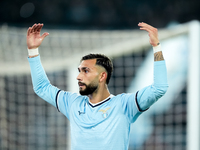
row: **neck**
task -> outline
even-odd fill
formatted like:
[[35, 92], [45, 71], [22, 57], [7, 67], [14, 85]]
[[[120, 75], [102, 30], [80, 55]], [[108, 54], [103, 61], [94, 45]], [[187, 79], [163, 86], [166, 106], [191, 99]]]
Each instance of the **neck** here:
[[98, 103], [104, 100], [111, 95], [110, 94], [110, 93], [107, 87], [107, 85], [105, 85], [105, 87], [101, 89], [102, 88], [96, 89], [98, 90], [93, 93], [89, 95], [88, 94], [89, 100], [90, 102], [94, 104], [97, 103]]

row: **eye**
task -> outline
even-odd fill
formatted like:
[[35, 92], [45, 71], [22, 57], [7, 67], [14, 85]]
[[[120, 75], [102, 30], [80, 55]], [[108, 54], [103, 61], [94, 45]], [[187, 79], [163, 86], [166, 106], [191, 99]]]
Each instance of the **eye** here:
[[90, 72], [88, 70], [84, 70], [85, 74], [86, 73]]

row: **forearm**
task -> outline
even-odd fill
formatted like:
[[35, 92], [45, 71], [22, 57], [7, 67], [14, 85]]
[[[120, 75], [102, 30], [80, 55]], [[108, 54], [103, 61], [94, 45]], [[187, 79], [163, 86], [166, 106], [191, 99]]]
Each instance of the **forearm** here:
[[40, 56], [38, 56], [34, 58], [28, 58], [31, 70], [31, 74], [34, 92], [43, 99], [56, 107], [55, 100], [56, 95], [59, 90], [59, 89], [51, 85], [49, 80], [48, 79], [40, 61]]
[[160, 51], [155, 53], [154, 54], [154, 61], [160, 61], [164, 60], [163, 54], [162, 51]]
[[161, 47], [160, 43], [156, 43], [158, 44], [155, 46], [153, 46], [154, 57], [154, 61], [160, 61], [164, 60], [164, 59]]

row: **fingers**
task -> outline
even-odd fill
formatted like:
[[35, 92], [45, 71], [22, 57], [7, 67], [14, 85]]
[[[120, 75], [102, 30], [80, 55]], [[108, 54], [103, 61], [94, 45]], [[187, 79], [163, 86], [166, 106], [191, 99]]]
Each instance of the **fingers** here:
[[28, 28], [27, 32], [27, 36], [28, 36], [32, 33], [36, 32], [40, 32], [43, 26], [43, 24], [37, 23], [39, 24], [34, 24], [33, 26]]
[[27, 36], [29, 36], [31, 32], [31, 27], [29, 27], [27, 31]]
[[33, 31], [34, 33], [34, 29], [36, 25], [35, 23], [33, 26], [28, 28], [27, 35], [28, 37]]
[[44, 33], [43, 33], [41, 37], [43, 38], [41, 39], [43, 39], [50, 34], [46, 32]]
[[41, 23], [37, 24], [37, 26], [35, 26], [34, 31], [35, 32], [40, 32], [43, 26], [43, 24], [39, 24]]
[[152, 26], [142, 22], [143, 23], [139, 23], [138, 26], [139, 26], [141, 30], [147, 30], [145, 31], [150, 32], [154, 31], [154, 32], [158, 30]]
[[31, 28], [30, 33], [33, 33], [37, 25], [38, 24], [34, 24]]
[[38, 27], [39, 29], [39, 23], [37, 26], [37, 24], [33, 26], [33, 29], [32, 27], [33, 32], [37, 32]]
[[152, 26], [142, 22], [143, 23], [139, 23], [138, 25], [142, 31], [143, 30], [144, 30], [148, 32], [149, 34], [148, 33], [149, 37], [149, 41], [152, 46], [156, 46], [159, 42], [158, 36], [158, 32], [157, 28], [155, 28]]
[[140, 28], [140, 30], [144, 30], [148, 32], [150, 37], [152, 35], [157, 36], [158, 35], [158, 31], [157, 28], [155, 28], [152, 26], [142, 22], [143, 23], [139, 23], [138, 25]]
[[34, 24], [32, 27], [32, 32], [40, 32], [43, 26], [43, 24], [37, 23], [39, 24]]

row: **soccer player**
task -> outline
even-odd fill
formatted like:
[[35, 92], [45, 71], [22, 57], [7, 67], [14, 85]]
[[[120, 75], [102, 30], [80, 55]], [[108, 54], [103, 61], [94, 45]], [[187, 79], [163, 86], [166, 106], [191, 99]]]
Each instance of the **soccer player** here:
[[166, 66], [161, 49], [161, 45], [159, 44], [158, 33], [157, 29], [145, 23], [139, 23], [138, 25], [141, 30], [146, 30], [149, 34], [149, 40], [154, 50], [154, 80], [153, 84], [143, 88], [138, 91], [133, 91], [133, 93], [125, 93], [117, 95], [111, 95], [107, 86], [109, 82], [113, 68], [111, 60], [106, 56], [102, 54], [89, 54], [82, 57], [80, 64], [78, 68], [79, 73], [77, 79], [80, 94], [64, 91], [50, 84], [50, 83], [42, 66], [38, 49], [44, 39], [49, 34], [45, 32], [41, 36], [40, 34], [43, 24], [35, 24], [27, 30], [27, 44], [29, 56], [28, 60], [30, 65], [31, 71], [32, 81], [35, 93], [55, 107], [69, 119], [71, 131], [71, 150], [128, 150], [130, 129], [131, 123], [134, 123], [140, 114], [145, 111], [155, 102], [166, 93], [168, 87]]

